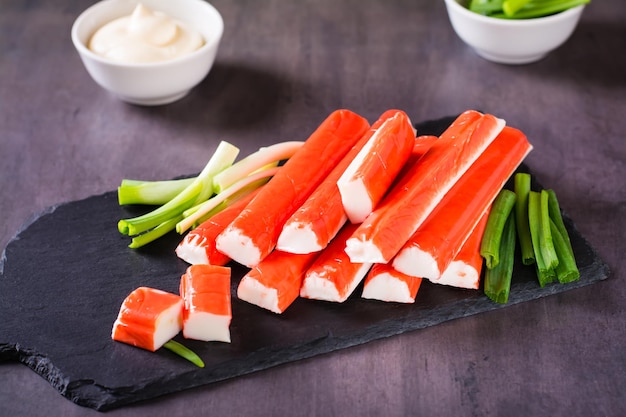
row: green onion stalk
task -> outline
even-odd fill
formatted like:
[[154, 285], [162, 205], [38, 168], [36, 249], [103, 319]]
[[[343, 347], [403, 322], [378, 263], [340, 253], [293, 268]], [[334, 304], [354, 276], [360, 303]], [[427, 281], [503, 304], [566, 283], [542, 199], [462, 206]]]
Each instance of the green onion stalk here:
[[499, 262], [495, 267], [486, 269], [485, 273], [484, 290], [485, 295], [493, 301], [497, 303], [504, 304], [508, 302], [513, 271], [515, 253], [516, 235], [515, 212], [511, 211], [505, 223], [499, 248]]
[[590, 0], [470, 0], [467, 7], [470, 11], [490, 17], [506, 19], [527, 19], [543, 17], [559, 13], [572, 8], [590, 3]]
[[498, 265], [500, 252], [500, 242], [502, 238], [504, 226], [515, 204], [516, 196], [514, 192], [503, 188], [498, 194], [492, 205], [481, 243], [480, 250], [480, 254], [485, 260], [487, 268], [490, 269]]

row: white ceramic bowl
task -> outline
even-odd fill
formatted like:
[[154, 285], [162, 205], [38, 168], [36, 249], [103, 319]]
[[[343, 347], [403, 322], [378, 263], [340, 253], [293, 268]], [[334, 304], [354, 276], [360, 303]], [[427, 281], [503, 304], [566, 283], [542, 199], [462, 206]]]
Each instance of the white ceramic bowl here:
[[513, 20], [488, 17], [472, 12], [462, 5], [467, 0], [445, 0], [446, 6], [452, 27], [459, 37], [482, 57], [493, 62], [508, 64], [524, 64], [538, 61], [544, 57], [551, 51], [562, 45], [570, 36], [576, 27], [585, 6], [580, 6], [549, 16], [538, 18]]
[[[71, 38], [87, 71], [98, 84], [124, 101], [135, 104], [146, 105], [160, 105], [170, 103], [183, 97], [206, 77], [214, 62], [224, 29], [223, 19], [218, 11], [205, 0], [105, 0], [91, 6], [78, 16], [71, 29]], [[193, 26], [203, 35], [206, 44], [190, 54], [168, 61], [157, 63], [135, 64], [127, 64], [111, 61], [92, 52], [87, 46], [89, 40], [95, 31], [105, 24], [117, 18], [131, 14], [135, 7], [140, 2], [152, 10], [159, 11]]]

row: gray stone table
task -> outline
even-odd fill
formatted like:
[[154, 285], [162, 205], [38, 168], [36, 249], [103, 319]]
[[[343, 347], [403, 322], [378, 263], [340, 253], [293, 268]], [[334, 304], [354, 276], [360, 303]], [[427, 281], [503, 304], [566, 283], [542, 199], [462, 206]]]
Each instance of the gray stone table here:
[[[620, 0], [592, 1], [570, 41], [542, 61], [525, 66], [504, 66], [484, 61], [458, 39], [450, 27], [442, 0], [342, 1], [215, 0], [213, 4], [223, 13], [226, 29], [214, 69], [202, 84], [183, 100], [167, 106], [147, 108], [124, 104], [95, 85], [84, 69], [70, 41], [70, 24], [90, 2], [73, 0], [0, 1], [0, 249], [4, 248], [30, 218], [51, 206], [114, 190], [122, 177], [152, 179], [170, 178], [199, 171], [220, 139], [238, 143], [244, 153], [281, 140], [302, 140], [332, 109], [349, 108], [372, 120], [389, 107], [405, 110], [415, 121], [439, 118], [473, 108], [496, 114], [525, 131], [535, 148], [525, 162], [542, 183], [556, 189], [561, 205], [612, 271], [610, 278], [597, 284], [370, 343], [110, 411], [110, 416], [262, 415], [385, 416], [626, 416], [626, 182], [626, 3]], [[1, 362], [0, 367], [0, 416], [94, 416], [100, 413], [68, 401], [32, 370], [18, 362]]]

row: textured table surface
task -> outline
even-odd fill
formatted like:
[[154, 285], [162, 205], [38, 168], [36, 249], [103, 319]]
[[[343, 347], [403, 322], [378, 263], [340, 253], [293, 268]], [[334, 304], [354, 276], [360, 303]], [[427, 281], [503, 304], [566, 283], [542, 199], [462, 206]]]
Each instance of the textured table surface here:
[[[215, 67], [205, 81], [182, 101], [164, 107], [146, 108], [124, 104], [97, 87], [85, 72], [70, 42], [69, 31], [73, 20], [90, 2], [72, 0], [16, 2], [0, 0], [0, 249], [4, 247], [28, 220], [48, 207], [113, 190], [123, 177], [157, 179], [198, 172], [221, 139], [231, 141], [247, 152], [276, 141], [302, 139], [331, 111], [344, 106], [372, 120], [389, 107], [403, 109], [415, 120], [432, 119], [474, 108], [494, 113], [525, 132], [536, 148], [525, 161], [542, 183], [556, 190], [563, 208], [613, 271], [609, 279], [594, 285], [278, 367], [108, 412], [112, 416], [261, 415], [403, 415], [618, 416], [626, 414], [626, 243], [626, 165], [626, 55], [626, 4], [618, 0], [592, 1], [570, 41], [539, 63], [517, 67], [492, 64], [479, 57], [456, 37], [448, 22], [443, 1], [213, 1], [223, 15], [226, 29]], [[19, 363], [0, 362], [0, 416], [88, 416], [101, 414], [68, 401], [32, 370]]]

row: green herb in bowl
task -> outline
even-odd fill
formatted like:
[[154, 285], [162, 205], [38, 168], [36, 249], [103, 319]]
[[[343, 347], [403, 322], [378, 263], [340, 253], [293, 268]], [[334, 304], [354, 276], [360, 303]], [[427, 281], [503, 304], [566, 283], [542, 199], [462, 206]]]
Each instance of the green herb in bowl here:
[[568, 9], [589, 3], [591, 0], [469, 0], [467, 7], [470, 11], [491, 17], [509, 19], [525, 19], [542, 17], [547, 16], [564, 11]]

